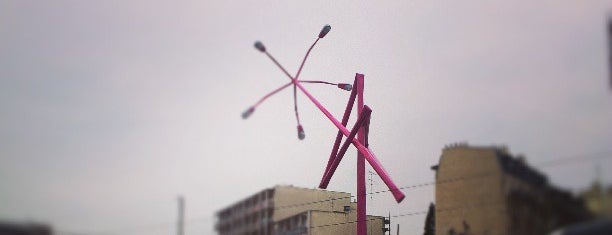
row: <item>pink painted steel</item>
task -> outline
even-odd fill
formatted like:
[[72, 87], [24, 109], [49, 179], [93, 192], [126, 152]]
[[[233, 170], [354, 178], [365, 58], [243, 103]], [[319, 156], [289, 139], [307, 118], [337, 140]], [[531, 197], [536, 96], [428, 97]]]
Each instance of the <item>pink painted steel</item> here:
[[337, 83], [333, 83], [324, 81], [320, 81], [306, 80], [300, 80], [300, 82], [305, 83], [318, 83], [322, 84], [335, 85], [337, 86], [338, 85]]
[[[373, 152], [369, 149], [368, 138], [371, 110], [370, 108], [364, 105], [364, 99], [363, 95], [364, 87], [364, 75], [357, 73], [353, 85], [341, 83], [337, 84], [323, 81], [299, 81], [298, 78], [311, 51], [319, 40], [325, 36], [331, 29], [330, 25], [326, 25], [319, 34], [319, 36], [310, 47], [303, 59], [294, 78], [287, 71], [266, 49], [260, 41], [256, 42], [255, 47], [260, 51], [265, 53], [283, 72], [291, 81], [261, 98], [257, 103], [242, 114], [243, 118], [248, 118], [254, 111], [256, 107], [269, 97], [289, 86], [293, 84], [294, 92], [294, 105], [295, 113], [298, 124], [298, 138], [303, 139], [305, 135], [299, 119], [297, 101], [297, 89], [298, 87], [337, 128], [338, 132], [324, 173], [319, 186], [321, 188], [326, 188], [342, 158], [351, 143], [356, 147], [358, 151], [357, 156], [357, 233], [359, 235], [367, 235], [366, 212], [365, 160], [367, 160], [389, 189], [398, 203], [402, 201], [405, 197], [404, 193], [400, 191], [384, 169]], [[341, 123], [315, 98], [302, 86], [301, 82], [308, 83], [320, 83], [334, 85], [343, 90], [352, 91]], [[357, 98], [358, 119], [355, 125], [350, 132], [346, 127], [355, 99]], [[342, 135], [348, 138], [339, 150]]]
[[[378, 161], [373, 153], [356, 139], [353, 139], [352, 143], [356, 147], [358, 151], [364, 154], [365, 159], [367, 160], [389, 189], [398, 203], [402, 201], [405, 197], [404, 193], [399, 190], [386, 171], [378, 162]], [[317, 107], [342, 133], [343, 135], [348, 137], [350, 133], [348, 129], [344, 126], [320, 103], [297, 81], [297, 82], [294, 81], [296, 85]]]
[[296, 119], [298, 126], [301, 126], [299, 115], [298, 109], [297, 98], [297, 94], [296, 87], [297, 86], [293, 85], [293, 89], [294, 103], [294, 110]]
[[[365, 163], [364, 154], [358, 151], [357, 156], [357, 222], [357, 235], [367, 235], [366, 210], [366, 200]], [[357, 104], [358, 114], [362, 115], [364, 111], [364, 76], [361, 74], [357, 74], [356, 77], [357, 85], [356, 89], [358, 90], [357, 100]], [[361, 125], [357, 134], [357, 139], [360, 144], [366, 145], [365, 138], [365, 133], [363, 125]]]
[[277, 65], [289, 79], [294, 80], [295, 80], [287, 71], [271, 54], [266, 51], [264, 53]]
[[293, 82], [290, 82], [280, 87], [269, 93], [263, 97], [254, 105], [251, 107], [257, 107], [259, 105], [268, 98], [273, 95], [284, 89], [289, 86], [293, 84]]
[[[342, 133], [339, 129], [329, 158], [328, 163], [324, 172], [323, 177], [319, 186], [321, 188], [325, 189], [327, 188], [327, 184], [323, 185], [323, 181], [324, 181], [326, 176], [328, 173], [330, 167], [334, 160], [337, 155], [338, 149], [343, 135]], [[342, 121], [342, 125], [345, 126], [347, 125], [354, 103], [357, 94], [357, 90], [353, 89], [351, 92], [348, 102], [346, 106]], [[356, 86], [356, 79], [353, 84], [353, 86]]]
[[365, 105], [364, 110], [353, 127], [349, 135], [336, 155], [328, 170], [325, 174], [323, 179], [319, 187], [322, 188], [326, 188], [328, 185], [330, 180], [338, 166], [351, 143], [354, 138], [363, 125], [368, 122], [371, 113], [371, 109]]
[[307, 59], [311, 51], [319, 40], [321, 39], [319, 38], [318, 37], [308, 50], [305, 56], [304, 57], [302, 62], [296, 74], [295, 79], [298, 79], [300, 74]]
[[304, 131], [301, 125], [299, 115], [297, 100], [296, 81], [297, 81], [305, 63], [310, 53], [320, 38], [317, 38], [313, 44], [311, 45], [303, 59], [303, 60], [295, 76], [292, 80], [293, 83], [294, 107], [295, 116], [297, 121], [298, 127], [298, 138], [302, 141], [305, 137]]

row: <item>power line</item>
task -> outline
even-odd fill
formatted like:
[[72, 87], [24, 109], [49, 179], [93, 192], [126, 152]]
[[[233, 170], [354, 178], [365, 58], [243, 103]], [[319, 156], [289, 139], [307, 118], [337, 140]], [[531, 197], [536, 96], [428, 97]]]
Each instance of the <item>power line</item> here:
[[[576, 155], [568, 157], [543, 162], [533, 165], [543, 168], [556, 166], [566, 164], [572, 164], [577, 163], [578, 160], [589, 160], [611, 158], [612, 155], [604, 155], [612, 152], [599, 152], [597, 153]], [[399, 188], [401, 190], [409, 190], [423, 187], [443, 184], [486, 177], [496, 174], [498, 172], [486, 172], [484, 173], [468, 176], [454, 178], [423, 183], [404, 186]], [[273, 207], [275, 209], [284, 209], [304, 206], [321, 203], [342, 199], [349, 199], [355, 197], [351, 195], [352, 196], [347, 196], [320, 200], [308, 202], [285, 205]], [[412, 216], [425, 214], [429, 211], [425, 210], [426, 211], [418, 211], [402, 214], [391, 216], [392, 217], [399, 217]], [[325, 227], [355, 223], [358, 221], [350, 221], [339, 223], [329, 224], [313, 227]], [[442, 212], [455, 210], [467, 207], [465, 206], [459, 207], [440, 209], [436, 209], [436, 212]], [[366, 193], [370, 195], [382, 193], [391, 191], [387, 189], [379, 191]], [[468, 207], [475, 207], [474, 204]]]
[[[472, 209], [486, 207], [490, 207], [503, 204], [503, 202], [497, 202], [493, 203], [489, 203], [473, 204], [461, 206], [445, 208], [441, 209], [436, 208], [436, 213], [442, 213], [461, 209], [468, 208]], [[412, 216], [416, 216], [429, 213], [428, 212], [428, 210], [424, 210], [420, 211], [415, 211], [389, 216], [392, 218], [405, 217]], [[351, 221], [335, 223], [321, 225], [313, 226], [308, 227], [310, 228], [317, 228], [335, 226], [357, 223], [356, 219], [355, 221]], [[367, 221], [377, 220], [381, 218], [371, 218], [366, 220]]]
[[[542, 162], [534, 165], [541, 168], [552, 167], [560, 165], [581, 163], [578, 160], [590, 160], [612, 158], [612, 155], [605, 155], [612, 153], [612, 151], [607, 151], [588, 154], [575, 155], [569, 157], [556, 159]], [[173, 223], [171, 222], [167, 222], [120, 229], [113, 229], [114, 232], [94, 233], [83, 233], [64, 231], [56, 231], [60, 234], [76, 235], [95, 234], [123, 234], [120, 230], [127, 231], [142, 231], [159, 230], [161, 226], [166, 227], [170, 230]], [[410, 190], [418, 188], [455, 182], [460, 181], [488, 177], [494, 174], [494, 172], [487, 172], [485, 173], [468, 176], [436, 181], [417, 184], [408, 185], [398, 188], [401, 190]], [[332, 201], [334, 200], [349, 199], [357, 196], [351, 195], [352, 196], [347, 196], [325, 199], [314, 201], [292, 204], [272, 207], [276, 210], [305, 206]], [[422, 215], [428, 213], [427, 209], [422, 211], [414, 211], [390, 216], [393, 218]], [[485, 204], [480, 205], [471, 205], [449, 208], [436, 209], [436, 213], [450, 211], [469, 207], [476, 208]], [[185, 223], [191, 223], [196, 221], [200, 222], [204, 219], [212, 219], [214, 216], [207, 215], [203, 216], [194, 217], [185, 221]], [[309, 227], [312, 228], [316, 228], [334, 226], [356, 223], [358, 221], [346, 221], [348, 222], [335, 223]], [[367, 193], [368, 195], [389, 192], [389, 189]], [[367, 221], [379, 219], [381, 218], [373, 218], [371, 219], [367, 219]]]
[[[552, 167], [560, 165], [578, 163], [575, 161], [582, 160], [592, 160], [599, 159], [612, 158], [612, 151], [604, 151], [600, 152], [575, 155], [563, 158], [545, 161], [534, 165], [538, 167], [543, 168]], [[493, 176], [496, 172], [486, 172], [483, 173], [467, 176], [453, 178], [416, 184], [399, 187], [399, 190], [409, 190], [424, 187], [455, 182], [459, 181], [476, 179], [486, 177]], [[356, 195], [347, 196], [320, 200], [315, 201], [292, 204], [273, 207], [275, 210], [291, 208], [305, 206], [314, 204], [323, 203], [333, 200], [337, 200], [351, 198], [356, 197]], [[388, 192], [392, 190], [387, 189], [368, 193], [365, 195], [370, 195]]]

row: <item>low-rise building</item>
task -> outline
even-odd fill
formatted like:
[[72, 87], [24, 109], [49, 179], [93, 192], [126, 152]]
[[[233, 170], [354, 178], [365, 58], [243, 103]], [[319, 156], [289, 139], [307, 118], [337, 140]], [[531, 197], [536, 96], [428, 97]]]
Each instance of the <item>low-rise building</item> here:
[[612, 218], [612, 187], [608, 186], [607, 188], [597, 181], [588, 189], [582, 192], [580, 196], [584, 199], [587, 207], [595, 216]]
[[[275, 228], [274, 234], [285, 235], [306, 235], [315, 234], [319, 235], [356, 234], [356, 223], [357, 219], [356, 214], [356, 203], [352, 203], [351, 206], [345, 206], [345, 211], [332, 211], [310, 210], [305, 211], [277, 222]], [[383, 229], [386, 218], [381, 216], [367, 216], [367, 220], [368, 234], [377, 235], [383, 235], [384, 233]]]
[[571, 194], [550, 185], [546, 177], [526, 163], [524, 157], [511, 155], [505, 147], [475, 147], [464, 144], [458, 144], [444, 148], [437, 166], [432, 167], [436, 172], [436, 185], [435, 234], [440, 235], [467, 234], [500, 235], [532, 235], [546, 234], [559, 227], [588, 219], [590, 216], [582, 201]]
[[[216, 231], [222, 235], [233, 235], [306, 234], [312, 235], [319, 234], [355, 234], [356, 220], [355, 203], [351, 201], [351, 193], [338, 192], [289, 186], [276, 186], [261, 191], [216, 212], [217, 221], [215, 227]], [[368, 234], [377, 235], [383, 235], [384, 217], [377, 217], [369, 216], [368, 221]]]

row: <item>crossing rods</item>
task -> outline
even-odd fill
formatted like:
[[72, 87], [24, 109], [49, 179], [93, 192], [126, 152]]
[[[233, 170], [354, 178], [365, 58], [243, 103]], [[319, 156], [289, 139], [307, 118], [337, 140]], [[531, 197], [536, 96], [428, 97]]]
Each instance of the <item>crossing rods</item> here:
[[[297, 122], [298, 138], [301, 140], [305, 138], [305, 133], [299, 118], [297, 102], [297, 89], [307, 96], [312, 103], [335, 125], [338, 131], [326, 168], [318, 188], [326, 189], [334, 173], [350, 144], [356, 147], [358, 151], [357, 168], [357, 235], [365, 235], [367, 230], [366, 221], [366, 198], [365, 173], [365, 161], [367, 161], [387, 186], [398, 203], [400, 203], [405, 197], [404, 193], [400, 191], [380, 163], [377, 158], [368, 146], [368, 136], [370, 117], [372, 111], [364, 102], [363, 92], [364, 88], [364, 75], [357, 72], [353, 85], [342, 83], [334, 83], [323, 81], [313, 81], [299, 80], [299, 76], [310, 53], [319, 40], [325, 37], [327, 33], [331, 30], [331, 26], [325, 25], [314, 42], [307, 51], [295, 76], [291, 76], [287, 71], [267, 50], [263, 43], [257, 41], [254, 45], [256, 49], [265, 54], [273, 61], [291, 81], [267, 94], [241, 114], [244, 120], [254, 113], [255, 109], [268, 98], [290, 86], [293, 86], [294, 100], [294, 109]], [[352, 91], [341, 123], [336, 119], [325, 107], [302, 86], [302, 83], [316, 83], [321, 84], [334, 85], [343, 90]], [[346, 126], [356, 98], [357, 100], [358, 119], [350, 132]], [[341, 148], [340, 142], [343, 136], [347, 137]]]

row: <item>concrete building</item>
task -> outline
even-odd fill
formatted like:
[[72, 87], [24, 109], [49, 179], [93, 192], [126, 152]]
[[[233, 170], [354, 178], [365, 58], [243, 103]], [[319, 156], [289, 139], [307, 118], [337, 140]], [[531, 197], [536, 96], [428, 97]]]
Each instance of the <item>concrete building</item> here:
[[26, 223], [21, 223], [5, 221], [0, 221], [0, 235], [52, 235], [53, 233], [51, 226], [44, 224], [25, 222]]
[[444, 148], [438, 165], [432, 167], [436, 172], [436, 188], [435, 233], [439, 235], [460, 234], [514, 235], [518, 234], [527, 235], [546, 234], [562, 226], [588, 219], [589, 215], [582, 201], [572, 196], [572, 194], [558, 189], [550, 185], [545, 176], [526, 164], [524, 158], [512, 156], [505, 147], [473, 147], [466, 144], [457, 144]]
[[[216, 213], [217, 220], [215, 228], [220, 235], [266, 235], [270, 234], [287, 235], [307, 234], [311, 235], [322, 234], [355, 234], [356, 220], [356, 205], [352, 202], [350, 193], [328, 191], [324, 190], [302, 188], [290, 186], [275, 186], [250, 196], [221, 210]], [[368, 234], [377, 235], [383, 235], [384, 217], [368, 216]]]
[[[356, 203], [351, 203], [351, 206], [346, 206], [344, 211], [331, 211], [311, 210], [305, 211], [277, 222], [275, 228], [274, 234], [291, 235], [298, 235], [315, 234], [319, 235], [356, 234], [356, 223], [357, 219], [356, 214]], [[386, 218], [381, 216], [367, 216], [367, 220], [368, 234], [377, 235], [383, 235], [384, 222]]]

